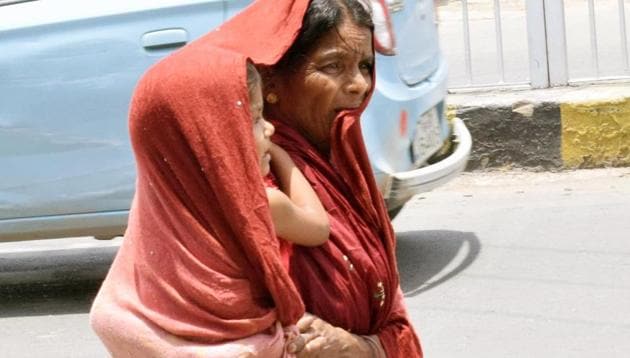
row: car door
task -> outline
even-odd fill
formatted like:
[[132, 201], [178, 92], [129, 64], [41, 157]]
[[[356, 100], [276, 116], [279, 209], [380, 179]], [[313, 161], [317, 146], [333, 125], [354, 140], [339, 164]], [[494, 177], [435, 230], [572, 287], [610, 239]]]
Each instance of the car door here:
[[127, 112], [134, 85], [145, 70], [159, 59], [220, 24], [227, 14], [224, 1], [162, 0], [105, 1], [53, 0], [0, 0], [0, 223], [9, 219], [127, 211], [133, 194], [135, 167], [127, 131]]

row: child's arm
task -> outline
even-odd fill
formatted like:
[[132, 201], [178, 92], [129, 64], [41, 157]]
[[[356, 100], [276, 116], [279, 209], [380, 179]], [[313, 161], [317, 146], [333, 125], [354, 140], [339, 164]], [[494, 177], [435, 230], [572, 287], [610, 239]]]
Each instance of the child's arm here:
[[279, 182], [282, 191], [268, 188], [267, 193], [273, 221], [277, 235], [281, 238], [302, 246], [319, 246], [328, 240], [329, 232], [329, 226], [328, 215], [311, 186], [286, 152], [274, 143], [270, 151], [272, 159], [271, 164], [275, 175]]

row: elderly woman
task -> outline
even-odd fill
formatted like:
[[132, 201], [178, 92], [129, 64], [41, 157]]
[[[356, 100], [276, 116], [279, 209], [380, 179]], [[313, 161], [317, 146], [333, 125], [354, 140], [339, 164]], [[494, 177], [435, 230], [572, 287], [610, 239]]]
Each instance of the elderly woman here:
[[[124, 244], [93, 307], [92, 325], [116, 355], [141, 356], [276, 356], [294, 353], [299, 357], [422, 357], [421, 346], [406, 314], [397, 271], [394, 235], [383, 201], [375, 184], [360, 131], [359, 118], [374, 87], [372, 24], [368, 9], [356, 0], [259, 0], [227, 23], [160, 63], [143, 81], [139, 88], [151, 96], [135, 96], [131, 129], [139, 164], [138, 188]], [[218, 46], [228, 59], [234, 51], [245, 55], [263, 71], [266, 116], [277, 126], [273, 140], [286, 150], [312, 185], [329, 215], [330, 237], [327, 243], [317, 248], [293, 247], [283, 251], [290, 254], [288, 272], [295, 286], [286, 281], [286, 273], [278, 271], [277, 243], [269, 240], [269, 216], [260, 205], [262, 190], [244, 190], [243, 183], [261, 181], [252, 177], [250, 166], [256, 166], [246, 149], [248, 142], [237, 145], [238, 153], [227, 152], [228, 142], [245, 137], [242, 127], [234, 123], [243, 115], [238, 109], [246, 104], [226, 95], [214, 95], [232, 68], [216, 58]], [[297, 321], [296, 315], [305, 308], [308, 313], [298, 320], [299, 338], [285, 340], [282, 331]], [[213, 114], [223, 119], [218, 122], [204, 120]], [[277, 345], [285, 343], [286, 351], [278, 354]], [[237, 72], [234, 81], [244, 81]]]
[[[266, 118], [274, 123], [277, 130], [273, 140], [287, 150], [314, 188], [330, 217], [331, 231], [328, 243], [318, 248], [294, 247], [291, 257], [290, 272], [308, 311], [315, 316], [304, 317], [298, 324], [307, 342], [300, 354], [307, 356], [355, 356], [384, 355], [391, 357], [417, 357], [422, 355], [418, 339], [407, 317], [400, 288], [395, 253], [395, 237], [382, 199], [374, 181], [360, 130], [359, 116], [366, 106], [374, 85], [374, 58], [371, 17], [363, 3], [356, 0], [314, 0], [310, 1], [262, 0], [246, 10], [216, 34], [223, 46], [242, 52], [252, 58], [263, 71]], [[287, 9], [287, 13], [278, 13], [278, 8]]]

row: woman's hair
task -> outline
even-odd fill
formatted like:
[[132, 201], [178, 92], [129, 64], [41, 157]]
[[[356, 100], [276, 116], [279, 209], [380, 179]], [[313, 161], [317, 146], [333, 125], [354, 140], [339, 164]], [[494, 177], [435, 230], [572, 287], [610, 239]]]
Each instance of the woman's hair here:
[[372, 17], [366, 6], [361, 3], [362, 0], [312, 0], [306, 12], [301, 30], [293, 44], [276, 65], [276, 69], [283, 70], [289, 69], [299, 64], [306, 54], [316, 46], [323, 35], [334, 29], [335, 30], [348, 16], [356, 25], [368, 28], [372, 31], [373, 27]]
[[260, 74], [254, 65], [254, 64], [249, 61], [247, 63], [247, 85], [250, 98], [251, 98], [253, 93], [252, 92], [261, 85], [261, 78]]

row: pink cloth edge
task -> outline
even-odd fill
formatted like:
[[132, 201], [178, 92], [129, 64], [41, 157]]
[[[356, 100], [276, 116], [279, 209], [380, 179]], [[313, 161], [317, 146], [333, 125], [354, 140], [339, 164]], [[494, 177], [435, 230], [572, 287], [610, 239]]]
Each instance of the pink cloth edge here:
[[185, 340], [179, 337], [170, 334], [130, 311], [116, 305], [109, 303], [105, 297], [97, 296], [93, 304], [93, 308], [90, 317], [90, 325], [100, 338], [111, 355], [116, 358], [131, 357], [135, 358], [150, 357], [214, 357], [218, 358], [273, 357], [292, 358], [296, 356], [286, 353], [286, 342], [297, 335], [297, 326], [284, 327], [278, 322], [267, 332], [260, 333], [249, 337], [218, 344], [207, 344]]

